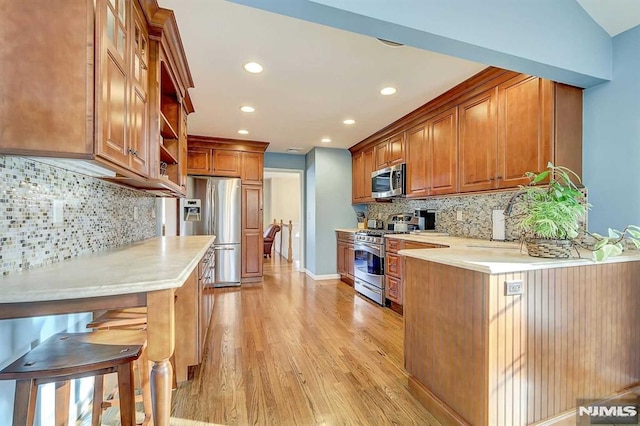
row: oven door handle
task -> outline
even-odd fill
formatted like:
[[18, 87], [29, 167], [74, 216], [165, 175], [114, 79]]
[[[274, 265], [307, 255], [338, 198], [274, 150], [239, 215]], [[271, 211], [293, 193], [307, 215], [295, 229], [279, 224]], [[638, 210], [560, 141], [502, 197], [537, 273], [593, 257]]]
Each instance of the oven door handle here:
[[354, 245], [354, 250], [359, 250], [376, 255], [377, 256], [382, 257], [382, 248], [360, 242], [359, 242]]

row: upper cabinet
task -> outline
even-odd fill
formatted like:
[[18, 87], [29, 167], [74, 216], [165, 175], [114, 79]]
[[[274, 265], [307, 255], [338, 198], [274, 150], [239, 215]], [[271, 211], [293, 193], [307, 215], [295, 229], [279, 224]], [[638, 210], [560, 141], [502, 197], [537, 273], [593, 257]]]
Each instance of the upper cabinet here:
[[352, 157], [352, 172], [353, 176], [352, 193], [352, 203], [365, 203], [374, 201], [372, 194], [372, 182], [371, 175], [376, 170], [375, 153], [374, 147], [369, 148], [360, 152]]
[[371, 202], [363, 194], [363, 183], [367, 176], [364, 153], [373, 150], [376, 169], [400, 162], [406, 162], [406, 198], [420, 198], [435, 195], [513, 188], [528, 183], [525, 172], [544, 170], [549, 161], [566, 166], [581, 174], [582, 142], [582, 90], [540, 78], [494, 68], [488, 68], [351, 148], [353, 160], [353, 203]]
[[492, 189], [496, 187], [495, 182], [497, 173], [496, 169], [497, 143], [497, 89], [491, 89], [464, 102], [459, 105], [460, 116], [459, 129], [460, 188], [461, 192]]
[[406, 197], [411, 198], [418, 198], [433, 195], [453, 193], [457, 191], [458, 173], [457, 169], [458, 159], [458, 120], [457, 107], [454, 107], [406, 131], [407, 160], [406, 165]]
[[[182, 171], [186, 171], [186, 165], [179, 165], [186, 157], [186, 122], [185, 117], [192, 109], [187, 91], [193, 85], [172, 12], [159, 7], [155, 1], [119, 0], [74, 1], [71, 6], [67, 0], [34, 0], [27, 2], [8, 2], [0, 17], [2, 32], [0, 59], [3, 64], [3, 77], [0, 81], [0, 96], [3, 100], [0, 107], [0, 153], [64, 159], [67, 165], [75, 161], [92, 162], [94, 175], [136, 188], [176, 195], [184, 195]], [[24, 60], [16, 61], [11, 53], [22, 51]], [[23, 28], [37, 28], [37, 32], [23, 32]], [[56, 20], [49, 19], [55, 12]]]
[[375, 170], [383, 169], [392, 165], [403, 163], [405, 159], [405, 148], [404, 133], [402, 132], [376, 145], [374, 149], [375, 166]]
[[189, 135], [188, 140], [188, 174], [228, 177], [237, 177], [242, 179], [242, 185], [263, 185], [263, 170], [264, 152], [268, 146], [267, 142], [237, 140], [205, 136]]

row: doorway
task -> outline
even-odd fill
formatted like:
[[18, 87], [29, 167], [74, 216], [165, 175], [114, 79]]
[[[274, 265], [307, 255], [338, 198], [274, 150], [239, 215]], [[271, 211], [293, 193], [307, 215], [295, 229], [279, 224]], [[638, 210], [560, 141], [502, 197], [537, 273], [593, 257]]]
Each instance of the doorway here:
[[276, 236], [274, 243], [273, 255], [285, 259], [292, 264], [295, 269], [300, 269], [304, 267], [303, 239], [304, 233], [304, 208], [303, 204], [304, 178], [304, 171], [300, 170], [279, 169], [265, 168], [264, 172], [263, 211], [264, 229], [273, 222], [281, 226], [281, 230]]

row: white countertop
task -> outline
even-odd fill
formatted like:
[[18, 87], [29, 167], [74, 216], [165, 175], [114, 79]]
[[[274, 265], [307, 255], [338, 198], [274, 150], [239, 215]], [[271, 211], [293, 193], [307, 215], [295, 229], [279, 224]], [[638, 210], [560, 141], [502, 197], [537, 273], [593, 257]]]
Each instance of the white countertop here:
[[97, 253], [78, 257], [73, 259], [0, 277], [0, 303], [12, 303], [46, 301], [84, 298], [136, 293], [180, 287], [184, 283], [215, 239], [215, 236], [183, 236], [181, 237], [158, 237]]
[[[553, 259], [533, 257], [528, 255], [524, 246], [520, 251], [520, 242], [500, 242], [449, 236], [435, 233], [430, 235], [416, 234], [387, 235], [386, 238], [392, 238], [448, 246], [446, 248], [401, 250], [399, 254], [410, 257], [490, 274], [508, 273], [513, 272], [566, 267], [594, 265], [590, 251], [581, 250], [581, 258], [559, 259]], [[635, 261], [640, 261], [640, 252], [636, 251], [610, 258], [603, 263], [613, 263]]]

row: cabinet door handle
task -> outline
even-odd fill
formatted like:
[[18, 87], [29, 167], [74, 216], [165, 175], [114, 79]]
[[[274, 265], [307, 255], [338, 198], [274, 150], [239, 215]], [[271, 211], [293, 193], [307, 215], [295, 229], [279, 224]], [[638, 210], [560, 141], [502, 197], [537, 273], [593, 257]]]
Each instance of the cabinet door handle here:
[[495, 180], [495, 178], [493, 177], [489, 177], [490, 182], [491, 181]]
[[501, 174], [500, 176], [499, 174], [497, 177], [498, 180], [501, 180], [502, 178]]

